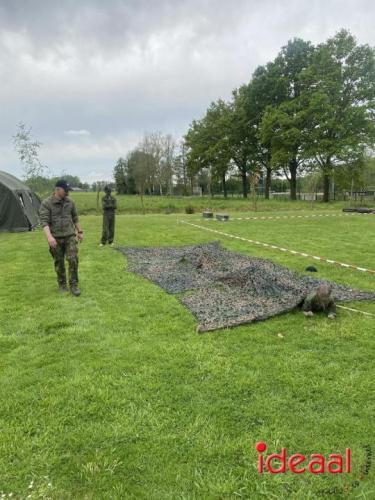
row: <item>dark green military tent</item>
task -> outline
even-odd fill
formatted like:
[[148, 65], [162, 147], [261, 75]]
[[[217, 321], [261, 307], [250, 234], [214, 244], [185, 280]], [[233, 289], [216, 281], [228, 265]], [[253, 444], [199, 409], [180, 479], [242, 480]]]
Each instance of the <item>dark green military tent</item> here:
[[0, 171], [0, 231], [9, 231], [16, 232], [32, 230], [38, 223], [38, 213], [40, 201], [36, 194], [32, 192], [28, 186], [12, 175], [8, 173]]

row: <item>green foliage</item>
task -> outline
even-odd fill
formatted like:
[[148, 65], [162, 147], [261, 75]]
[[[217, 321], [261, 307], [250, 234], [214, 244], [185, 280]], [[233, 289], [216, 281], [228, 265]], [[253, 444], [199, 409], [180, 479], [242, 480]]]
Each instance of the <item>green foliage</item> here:
[[353, 169], [360, 168], [361, 162], [368, 147], [373, 147], [375, 134], [375, 123], [373, 117], [373, 108], [375, 96], [375, 54], [373, 49], [365, 45], [358, 45], [351, 34], [343, 30], [334, 37], [317, 47], [312, 63], [301, 75], [305, 88], [302, 95], [303, 114], [306, 120], [306, 127], [304, 131], [304, 154], [306, 158], [314, 158], [320, 165], [324, 173], [331, 175], [333, 166], [342, 164], [351, 165]]
[[48, 195], [53, 191], [55, 183], [53, 179], [42, 176], [33, 176], [26, 180], [25, 184], [29, 186], [32, 191], [39, 195], [39, 197], [44, 197]]
[[342, 30], [333, 37], [315, 47], [310, 42], [297, 38], [289, 41], [281, 50], [275, 60], [257, 68], [249, 83], [233, 91], [232, 99], [228, 102], [220, 100], [211, 104], [203, 118], [198, 121], [193, 121], [185, 137], [190, 169], [194, 175], [205, 172], [210, 193], [212, 189], [212, 180], [221, 175], [225, 182], [227, 173], [233, 174], [233, 166], [242, 179], [244, 196], [247, 196], [249, 173], [261, 167], [265, 172], [265, 193], [268, 197], [273, 171], [282, 171], [289, 181], [291, 198], [295, 199], [297, 195], [297, 177], [302, 175], [306, 169], [320, 169], [323, 175], [324, 200], [329, 201], [330, 179], [337, 168], [337, 179], [348, 177], [359, 183], [364, 158], [367, 151], [373, 149], [375, 142], [375, 63], [374, 48], [359, 44], [347, 30]]
[[130, 170], [129, 165], [127, 160], [123, 158], [119, 158], [114, 168], [114, 174], [113, 174], [115, 181], [116, 189], [117, 193], [122, 194], [133, 194], [136, 192], [135, 187], [135, 181], [134, 176]]
[[212, 184], [214, 180], [224, 179], [230, 166], [230, 162], [232, 157], [230, 148], [231, 144], [230, 129], [230, 123], [232, 111], [230, 105], [221, 100], [211, 104], [204, 118], [199, 121], [193, 121], [185, 137], [185, 145], [187, 148], [187, 162], [190, 173], [194, 175], [199, 174], [203, 169], [207, 176], [207, 186], [210, 194], [212, 190]]
[[365, 161], [363, 172], [363, 186], [367, 186], [369, 188], [373, 190], [375, 190], [375, 158], [373, 157], [367, 157]]
[[275, 62], [277, 68], [276, 77], [279, 81], [278, 86], [282, 90], [277, 105], [269, 105], [265, 110], [260, 127], [259, 137], [263, 144], [267, 144], [270, 150], [271, 163], [274, 168], [282, 167], [290, 183], [291, 199], [296, 199], [296, 190], [297, 176], [302, 165], [303, 156], [302, 145], [302, 133], [305, 127], [305, 117], [301, 112], [303, 108], [300, 96], [301, 96], [302, 84], [300, 76], [304, 69], [309, 66], [314, 50], [310, 42], [295, 38], [294, 40], [288, 42], [287, 46], [283, 47]]
[[27, 127], [25, 123], [21, 122], [17, 125], [17, 132], [13, 137], [13, 142], [15, 150], [17, 153], [24, 170], [25, 179], [32, 180], [35, 187], [35, 180], [43, 175], [48, 168], [40, 162], [39, 153], [42, 144], [33, 138], [31, 132], [32, 129]]
[[271, 141], [273, 163], [288, 164], [290, 170], [294, 160], [295, 164], [304, 166], [319, 165], [324, 175], [324, 189], [325, 201], [329, 200], [329, 180], [336, 165], [341, 166], [341, 178], [344, 173], [344, 164], [351, 179], [360, 176], [361, 167], [366, 149], [374, 146], [375, 126], [373, 113], [375, 94], [375, 67], [374, 50], [366, 45], [358, 46], [351, 34], [343, 30], [308, 54], [307, 62], [303, 67], [300, 57], [302, 52], [296, 53], [297, 65], [292, 65], [297, 72], [287, 100], [276, 107], [268, 108], [263, 118], [261, 130], [261, 139]]
[[191, 214], [195, 213], [195, 210], [194, 206], [190, 204], [185, 207], [185, 213], [187, 214]]
[[[36, 193], [41, 197], [45, 197], [49, 195], [53, 192], [57, 179], [58, 180], [62, 178], [66, 180], [72, 187], [77, 187], [82, 189], [86, 191], [90, 189], [89, 183], [83, 183], [79, 177], [64, 173], [59, 176], [52, 177], [38, 176], [34, 176], [26, 180], [25, 183]], [[97, 183], [95, 183], [96, 188]]]

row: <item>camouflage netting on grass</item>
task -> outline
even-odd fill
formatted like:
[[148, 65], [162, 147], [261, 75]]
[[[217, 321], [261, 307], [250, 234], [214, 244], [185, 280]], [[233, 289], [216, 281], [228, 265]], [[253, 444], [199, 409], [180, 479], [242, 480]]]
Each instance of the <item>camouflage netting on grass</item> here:
[[[127, 258], [129, 271], [136, 273], [151, 281], [169, 293], [176, 294], [179, 300], [192, 311], [199, 323], [198, 331], [201, 332], [266, 319], [278, 314], [290, 311], [300, 305], [306, 295], [320, 284], [328, 281], [301, 275], [268, 260], [248, 256], [223, 249], [217, 241], [205, 244], [175, 247], [124, 247], [119, 249]], [[338, 301], [375, 300], [375, 293], [366, 292], [330, 282], [333, 290], [332, 296]]]

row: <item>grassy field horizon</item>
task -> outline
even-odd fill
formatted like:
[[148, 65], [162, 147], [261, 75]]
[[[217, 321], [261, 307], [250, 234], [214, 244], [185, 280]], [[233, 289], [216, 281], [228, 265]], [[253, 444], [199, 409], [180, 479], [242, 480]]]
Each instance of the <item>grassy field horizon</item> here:
[[[339, 309], [336, 322], [319, 315], [307, 319], [298, 310], [261, 322], [197, 335], [195, 318], [177, 299], [141, 277], [128, 272], [125, 257], [111, 247], [100, 248], [101, 220], [96, 214], [80, 216], [86, 239], [80, 246], [80, 298], [58, 294], [51, 257], [42, 230], [16, 234], [0, 233], [0, 258], [2, 285], [0, 289], [0, 378], [3, 396], [0, 411], [0, 497], [22, 499], [140, 499], [307, 498], [375, 498], [375, 468], [364, 472], [370, 451], [375, 449], [373, 381], [374, 377], [374, 317]], [[199, 213], [154, 215], [118, 214], [115, 241], [118, 246], [150, 246], [195, 244], [219, 239], [226, 249], [266, 258], [303, 274], [310, 263], [318, 267], [318, 277], [371, 291], [375, 289], [375, 276], [232, 239], [181, 223], [182, 219], [237, 235], [304, 251], [375, 269], [375, 216], [339, 217], [341, 208], [323, 206], [333, 217], [328, 217], [217, 222], [204, 220]], [[279, 452], [283, 446], [290, 453], [344, 453], [348, 446], [352, 452], [351, 474], [258, 474], [255, 442], [266, 441], [269, 452]], [[375, 315], [375, 303], [366, 301], [346, 305]], [[263, 212], [276, 217], [281, 210], [265, 204]], [[308, 207], [287, 211], [292, 216], [311, 213]], [[232, 210], [238, 216], [248, 216], [250, 212]]]
[[[207, 208], [234, 213], [241, 212], [255, 212], [253, 202], [251, 196], [245, 199], [239, 196], [225, 198], [222, 196], [216, 196], [212, 197], [206, 196], [201, 197], [197, 196], [152, 196], [148, 195], [144, 197], [144, 207], [145, 213], [184, 213], [187, 207], [193, 208], [196, 212], [200, 212]], [[313, 202], [298, 200], [293, 201], [286, 199], [276, 199], [266, 200], [260, 197], [257, 201], [257, 212], [267, 211], [288, 211], [305, 210], [309, 211], [340, 210], [351, 205], [349, 202], [337, 201], [332, 201], [325, 203], [318, 201]], [[78, 209], [82, 215], [88, 215], [101, 214], [101, 197], [105, 194], [100, 192], [99, 203], [96, 192], [72, 192], [71, 197], [75, 200]], [[141, 197], [138, 195], [115, 195], [118, 202], [118, 213], [129, 214], [142, 213]], [[370, 206], [375, 208], [375, 202], [367, 201], [367, 203], [358, 201], [352, 203], [352, 207], [365, 206]]]

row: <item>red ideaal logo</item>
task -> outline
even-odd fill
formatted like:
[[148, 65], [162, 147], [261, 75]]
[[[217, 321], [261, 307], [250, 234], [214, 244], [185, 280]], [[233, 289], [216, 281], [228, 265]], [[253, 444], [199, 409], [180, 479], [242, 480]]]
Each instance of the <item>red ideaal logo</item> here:
[[[285, 473], [288, 468], [292, 473], [297, 474], [308, 472], [314, 474], [333, 473], [331, 474], [351, 473], [351, 450], [346, 447], [345, 457], [339, 454], [331, 453], [326, 461], [324, 455], [312, 453], [308, 459], [304, 454], [296, 453], [288, 457], [287, 456], [286, 448], [282, 448], [280, 453], [272, 453], [264, 460], [262, 453], [267, 450], [267, 444], [259, 441], [256, 445], [256, 449], [258, 453], [258, 472], [263, 474], [264, 470], [274, 474]], [[272, 461], [277, 461], [278, 468]]]

